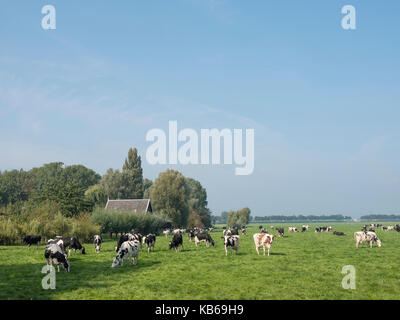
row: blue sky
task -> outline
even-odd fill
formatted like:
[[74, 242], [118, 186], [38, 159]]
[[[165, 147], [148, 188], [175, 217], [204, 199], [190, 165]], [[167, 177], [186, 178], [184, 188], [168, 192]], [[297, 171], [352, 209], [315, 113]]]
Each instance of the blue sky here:
[[[52, 161], [61, 161], [67, 164], [83, 164], [102, 174], [109, 168], [120, 168], [130, 146], [137, 147], [142, 156], [145, 177], [155, 179], [161, 171], [171, 167], [199, 180], [207, 188], [210, 208], [214, 213], [249, 206], [253, 215], [290, 214], [345, 214], [355, 217], [370, 213], [400, 214], [400, 146], [400, 86], [399, 1], [354, 0], [342, 1], [258, 1], [196, 0], [95, 2], [69, 1], [6, 1], [0, 3], [0, 166], [0, 170], [19, 168], [29, 169]], [[145, 140], [146, 132], [153, 128], [168, 129], [168, 120], [178, 120], [178, 128], [232, 128], [255, 128], [255, 170], [251, 176], [234, 176], [234, 166], [152, 166], [146, 163], [145, 152], [150, 143]], [[357, 13], [357, 30], [346, 31], [341, 28], [341, 8], [348, 4], [355, 6]], [[56, 6], [57, 30], [41, 29], [41, 7], [48, 4]]]

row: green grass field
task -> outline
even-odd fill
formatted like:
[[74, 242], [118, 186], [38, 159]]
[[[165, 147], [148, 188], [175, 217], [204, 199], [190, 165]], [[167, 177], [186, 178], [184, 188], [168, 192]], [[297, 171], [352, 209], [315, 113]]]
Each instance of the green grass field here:
[[[215, 247], [205, 247], [204, 242], [197, 248], [184, 234], [184, 251], [178, 252], [168, 249], [168, 239], [163, 236], [157, 237], [155, 252], [148, 253], [144, 250], [140, 252], [138, 265], [132, 267], [126, 259], [123, 267], [111, 268], [116, 240], [105, 240], [100, 254], [96, 254], [92, 243], [85, 244], [87, 255], [78, 253], [70, 258], [71, 272], [67, 273], [61, 269], [57, 274], [55, 290], [43, 290], [41, 284], [42, 279], [45, 275], [40, 272], [45, 264], [43, 244], [39, 249], [20, 246], [0, 246], [0, 299], [132, 299], [136, 300], [165, 299], [171, 300], [188, 299], [252, 299], [400, 299], [400, 235], [395, 231], [377, 231], [378, 236], [382, 241], [382, 246], [370, 248], [363, 244], [359, 249], [355, 248], [353, 233], [360, 230], [362, 223], [332, 223], [333, 230], [346, 232], [346, 236], [341, 237], [328, 233], [315, 233], [313, 224], [310, 231], [303, 233], [287, 233], [287, 224], [272, 224], [285, 227], [285, 238], [277, 238], [272, 246], [270, 256], [256, 255], [252, 235], [258, 231], [257, 227], [248, 228], [247, 236], [241, 236], [239, 254], [225, 256], [221, 229], [211, 234], [216, 244]], [[343, 290], [341, 283], [344, 276], [341, 272], [344, 265], [353, 265], [356, 270], [356, 290]], [[270, 225], [264, 224], [270, 232]]]

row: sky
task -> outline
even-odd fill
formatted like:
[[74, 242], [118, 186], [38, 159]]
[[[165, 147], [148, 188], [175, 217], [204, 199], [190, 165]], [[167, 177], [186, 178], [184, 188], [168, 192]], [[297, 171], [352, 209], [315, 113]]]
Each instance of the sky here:
[[[209, 206], [215, 216], [225, 211], [249, 207], [253, 216], [306, 214], [344, 214], [356, 218], [365, 214], [400, 214], [400, 40], [400, 2], [396, 0], [299, 1], [295, 0], [267, 1], [194, 0], [93, 2], [72, 0], [22, 1], [2, 0], [0, 8], [0, 170], [28, 169], [59, 160], [67, 165], [82, 164], [103, 175], [108, 168], [120, 169], [130, 147], [137, 147], [142, 158], [144, 177], [154, 180], [164, 170], [171, 168], [200, 181], [207, 191]], [[152, 165], [146, 162], [146, 150], [152, 144], [146, 140], [146, 132], [159, 127], [168, 133], [168, 121], [177, 121], [179, 129], [255, 129], [255, 160], [253, 174], [245, 176], [234, 175], [235, 165]], [[356, 10], [356, 30], [343, 30], [341, 8], [352, 4]], [[42, 7], [49, 4], [56, 8], [56, 30], [42, 29]]]

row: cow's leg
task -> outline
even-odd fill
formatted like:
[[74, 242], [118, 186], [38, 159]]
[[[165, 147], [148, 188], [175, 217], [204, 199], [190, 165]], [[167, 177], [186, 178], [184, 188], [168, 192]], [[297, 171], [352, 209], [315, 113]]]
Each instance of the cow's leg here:
[[257, 245], [256, 247], [256, 251], [259, 256], [259, 249]]
[[60, 272], [59, 264], [57, 264], [58, 272]]
[[265, 257], [265, 246], [263, 246], [263, 251]]
[[227, 251], [227, 247], [225, 245], [226, 257], [228, 255]]

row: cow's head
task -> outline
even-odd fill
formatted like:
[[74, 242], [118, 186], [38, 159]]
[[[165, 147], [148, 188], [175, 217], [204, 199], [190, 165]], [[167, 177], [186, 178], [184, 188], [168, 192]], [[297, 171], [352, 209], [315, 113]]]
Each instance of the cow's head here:
[[382, 243], [381, 245], [381, 240], [377, 238], [376, 237], [376, 242], [379, 248], [380, 246], [381, 248]]
[[67, 259], [66, 258], [62, 265], [64, 269], [66, 272], [70, 272], [70, 265]]
[[112, 266], [110, 267], [114, 268], [120, 264], [120, 260], [119, 255], [117, 256], [113, 259]]

